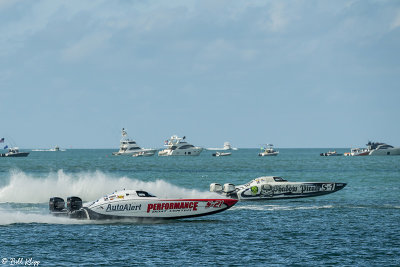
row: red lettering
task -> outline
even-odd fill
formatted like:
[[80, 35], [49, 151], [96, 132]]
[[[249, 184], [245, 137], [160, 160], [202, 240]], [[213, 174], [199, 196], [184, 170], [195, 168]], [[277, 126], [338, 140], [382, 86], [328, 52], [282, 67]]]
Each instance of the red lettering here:
[[192, 202], [190, 202], [189, 207], [189, 208], [193, 208], [194, 203]]
[[169, 205], [171, 204], [167, 203], [165, 205], [165, 209], [168, 210], [169, 209]]
[[194, 202], [193, 205], [194, 203], [193, 208], [193, 210], [197, 210], [198, 204], [198, 202]]
[[164, 210], [165, 208], [165, 204], [167, 203], [162, 203], [162, 205], [161, 209]]
[[153, 210], [153, 204], [148, 204], [147, 211], [148, 214], [152, 208]]
[[185, 209], [189, 208], [189, 203], [187, 202], [184, 203], [184, 207]]

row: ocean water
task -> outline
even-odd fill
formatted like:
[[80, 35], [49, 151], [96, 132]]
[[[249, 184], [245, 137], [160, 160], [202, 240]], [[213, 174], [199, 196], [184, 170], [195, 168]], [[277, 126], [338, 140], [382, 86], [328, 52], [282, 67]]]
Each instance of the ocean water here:
[[[281, 149], [278, 157], [257, 157], [258, 149], [241, 149], [229, 157], [211, 157], [212, 151], [205, 151], [198, 157], [111, 157], [112, 150], [68, 150], [64, 152], [33, 152], [26, 158], [0, 158], [0, 265], [9, 266], [25, 265], [48, 266], [169, 266], [278, 266], [282, 265], [303, 266], [337, 265], [346, 266], [400, 266], [400, 157], [320, 157], [319, 153], [329, 149]], [[209, 186], [211, 182], [242, 184], [263, 175], [281, 176], [291, 181], [328, 181], [349, 183], [343, 190], [325, 196], [292, 200], [241, 202], [228, 210], [214, 215], [196, 218], [161, 222], [109, 221], [82, 221], [53, 217], [48, 214], [48, 201], [49, 197], [77, 195], [88, 201], [94, 200], [117, 189], [144, 189], [158, 196], [169, 197], [210, 197]], [[343, 153], [350, 149], [337, 149]]]

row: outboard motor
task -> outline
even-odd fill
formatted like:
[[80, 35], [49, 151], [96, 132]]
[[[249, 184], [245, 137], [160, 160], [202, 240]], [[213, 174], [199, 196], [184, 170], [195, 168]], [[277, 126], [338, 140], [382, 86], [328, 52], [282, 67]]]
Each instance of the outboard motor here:
[[59, 197], [52, 197], [54, 198], [50, 198], [49, 203], [49, 210], [52, 212], [60, 212], [64, 210], [65, 208], [65, 204], [64, 199], [63, 199]]
[[72, 212], [78, 210], [82, 208], [82, 200], [78, 197], [71, 196], [73, 197], [67, 197], [67, 208], [68, 212]]
[[223, 190], [225, 193], [229, 193], [235, 191], [236, 188], [234, 184], [228, 183], [226, 183], [225, 185], [224, 183]]
[[219, 193], [222, 192], [222, 185], [217, 183], [214, 183], [210, 184], [210, 192], [215, 192]]

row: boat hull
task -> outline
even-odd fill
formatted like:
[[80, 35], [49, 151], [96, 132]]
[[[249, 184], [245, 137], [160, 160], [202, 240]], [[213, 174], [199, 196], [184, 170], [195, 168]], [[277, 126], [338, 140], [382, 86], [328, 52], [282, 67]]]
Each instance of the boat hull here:
[[277, 152], [267, 153], [262, 152], [264, 153], [259, 153], [258, 156], [263, 156], [261, 157], [268, 156], [276, 156], [280, 153]]
[[232, 195], [234, 198], [235, 196], [240, 200], [265, 200], [284, 199], [288, 199], [310, 197], [319, 196], [329, 194], [338, 191], [342, 189], [346, 186], [346, 183], [323, 183], [319, 182], [313, 183], [291, 183], [285, 182], [287, 183], [265, 184], [255, 185], [248, 187], [242, 188]]
[[369, 154], [369, 155], [374, 156], [379, 156], [396, 155], [400, 155], [400, 148], [391, 148], [387, 149], [379, 149], [371, 150]]
[[27, 157], [29, 154], [29, 152], [19, 152], [17, 153], [10, 153], [0, 154], [0, 157]]
[[[221, 212], [233, 206], [239, 200], [233, 199], [156, 199], [152, 200], [117, 200], [99, 204], [96, 202], [88, 206], [72, 212], [64, 213], [71, 218], [95, 220], [120, 219], [139, 219], [162, 220], [180, 219], [194, 217], [205, 216]], [[63, 214], [59, 212], [54, 215]]]
[[122, 151], [114, 152], [111, 154], [118, 156], [120, 155], [125, 156], [134, 156], [138, 155], [143, 154], [146, 156], [153, 156], [157, 151], [157, 149], [137, 149], [139, 150], [127, 151]]
[[199, 156], [200, 154], [203, 150], [203, 148], [197, 148], [193, 149], [179, 149], [173, 150], [169, 149], [165, 149], [161, 151], [159, 151], [158, 156]]

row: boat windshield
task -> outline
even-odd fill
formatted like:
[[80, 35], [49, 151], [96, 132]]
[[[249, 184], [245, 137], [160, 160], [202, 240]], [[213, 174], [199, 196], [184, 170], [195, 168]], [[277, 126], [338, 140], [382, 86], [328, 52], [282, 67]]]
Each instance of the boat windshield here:
[[155, 196], [145, 191], [136, 191], [137, 195], [140, 197], [155, 197]]
[[286, 182], [288, 181], [280, 177], [273, 177], [274, 181], [277, 182]]

